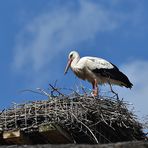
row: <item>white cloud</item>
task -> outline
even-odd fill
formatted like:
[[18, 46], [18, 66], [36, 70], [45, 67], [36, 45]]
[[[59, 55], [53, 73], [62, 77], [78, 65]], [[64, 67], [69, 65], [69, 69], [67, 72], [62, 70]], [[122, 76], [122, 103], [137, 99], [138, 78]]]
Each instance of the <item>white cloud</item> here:
[[[87, 0], [82, 0], [77, 2], [75, 10], [72, 6], [74, 2], [70, 4], [65, 2], [62, 6], [60, 4], [56, 3], [57, 6], [53, 6], [52, 9], [47, 10], [34, 17], [33, 19], [29, 21], [19, 33], [16, 39], [16, 44], [14, 48], [13, 70], [17, 72], [21, 72], [25, 74], [25, 77], [29, 77], [31, 80], [31, 76], [36, 81], [42, 81], [42, 83], [50, 79], [51, 81], [53, 74], [57, 79], [58, 73], [61, 73], [61, 68], [60, 66], [62, 62], [59, 60], [62, 60], [61, 55], [71, 49], [75, 49], [78, 44], [83, 42], [87, 43], [89, 41], [94, 39], [98, 33], [103, 32], [107, 32], [112, 31], [120, 27], [125, 23], [129, 21], [133, 22], [131, 15], [133, 10], [127, 14], [121, 11], [116, 11], [112, 8], [120, 3], [115, 0], [113, 2], [115, 3], [109, 2], [111, 8], [106, 6], [101, 2], [95, 2]], [[39, 77], [41, 79], [35, 79], [35, 78]], [[33, 80], [32, 84], [36, 82]], [[137, 11], [136, 8], [135, 6], [135, 11]]]
[[131, 102], [135, 108], [136, 113], [141, 119], [144, 116], [148, 115], [148, 61], [138, 60], [140, 61], [136, 61], [130, 62], [122, 66], [121, 65], [121, 69], [130, 79], [130, 80], [133, 84], [133, 88], [131, 90], [124, 88], [119, 88], [118, 86], [117, 90], [119, 93], [120, 97], [122, 97], [127, 101]]
[[44, 69], [47, 64], [49, 65], [53, 62], [53, 58], [62, 52], [84, 41], [90, 40], [94, 38], [98, 32], [105, 31], [109, 31], [117, 28], [124, 19], [121, 14], [119, 15], [115, 12], [98, 3], [93, 2], [91, 1], [83, 0], [78, 2], [80, 6], [75, 10], [71, 9], [70, 5], [65, 5], [61, 7], [60, 6], [45, 13], [45, 12], [36, 17], [27, 24], [19, 34], [16, 41], [17, 43], [14, 49], [15, 55], [13, 64], [15, 68], [21, 69], [21, 70], [28, 66], [32, 68], [32, 70], [38, 71], [39, 70]]

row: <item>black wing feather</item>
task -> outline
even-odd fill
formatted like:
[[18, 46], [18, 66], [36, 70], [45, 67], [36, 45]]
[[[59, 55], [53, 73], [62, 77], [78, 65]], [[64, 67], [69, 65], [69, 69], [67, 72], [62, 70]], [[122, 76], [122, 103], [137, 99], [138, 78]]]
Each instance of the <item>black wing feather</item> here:
[[114, 67], [114, 68], [109, 69], [101, 68], [99, 69], [97, 68], [91, 71], [95, 72], [93, 73], [99, 74], [104, 77], [107, 77], [111, 79], [123, 82], [125, 85], [125, 87], [130, 88], [134, 85], [129, 81], [129, 80], [127, 76], [120, 71], [119, 70], [116, 66], [112, 64]]

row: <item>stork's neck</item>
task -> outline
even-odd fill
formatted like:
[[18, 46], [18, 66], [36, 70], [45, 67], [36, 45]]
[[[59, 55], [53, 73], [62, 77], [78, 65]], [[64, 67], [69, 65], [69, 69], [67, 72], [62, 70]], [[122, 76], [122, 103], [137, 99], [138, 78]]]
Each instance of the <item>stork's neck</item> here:
[[79, 61], [80, 60], [80, 56], [78, 56], [80, 55], [76, 56], [73, 60], [71, 64], [71, 68], [74, 69]]

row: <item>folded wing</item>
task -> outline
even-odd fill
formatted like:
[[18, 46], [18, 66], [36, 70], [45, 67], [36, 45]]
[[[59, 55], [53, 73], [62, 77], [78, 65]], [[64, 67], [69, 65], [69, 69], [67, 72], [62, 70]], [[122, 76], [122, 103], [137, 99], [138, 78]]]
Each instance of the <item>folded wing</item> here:
[[91, 71], [97, 75], [101, 75], [103, 77], [114, 80], [122, 82], [121, 83], [121, 85], [122, 85], [128, 88], [131, 88], [133, 85], [129, 80], [127, 76], [120, 71], [115, 65], [103, 59], [99, 58], [94, 58], [88, 57], [87, 64], [87, 68], [91, 70]]

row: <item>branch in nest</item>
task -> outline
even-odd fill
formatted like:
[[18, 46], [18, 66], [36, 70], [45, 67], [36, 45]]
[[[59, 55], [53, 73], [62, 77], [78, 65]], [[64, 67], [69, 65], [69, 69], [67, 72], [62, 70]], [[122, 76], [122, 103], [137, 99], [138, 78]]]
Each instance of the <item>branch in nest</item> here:
[[98, 139], [96, 137], [89, 127], [81, 121], [79, 120], [78, 119], [72, 112], [70, 112], [73, 117], [77, 120], [77, 122], [81, 123], [84, 127], [86, 127], [93, 137], [97, 144], [99, 143]]
[[45, 90], [40, 88], [35, 88], [38, 90], [43, 94], [49, 97], [51, 97]]
[[51, 95], [55, 96], [52, 94], [55, 92], [57, 92], [59, 95], [64, 96], [64, 94], [62, 94], [59, 90], [59, 88], [55, 88], [53, 85], [49, 84], [49, 86], [50, 86], [52, 90], [51, 91]]
[[43, 93], [40, 93], [40, 92], [29, 89], [25, 89], [20, 91], [19, 92], [19, 93], [28, 92], [30, 92], [38, 94], [43, 95]]

